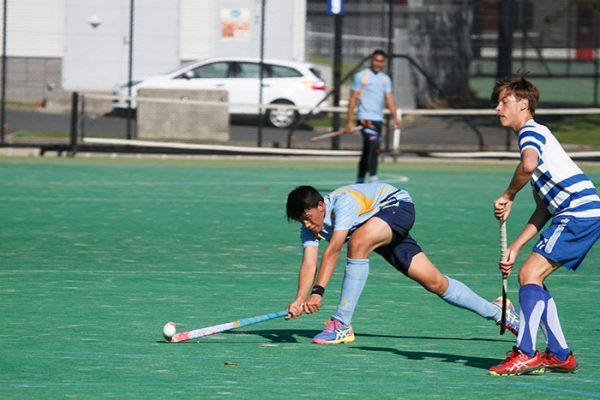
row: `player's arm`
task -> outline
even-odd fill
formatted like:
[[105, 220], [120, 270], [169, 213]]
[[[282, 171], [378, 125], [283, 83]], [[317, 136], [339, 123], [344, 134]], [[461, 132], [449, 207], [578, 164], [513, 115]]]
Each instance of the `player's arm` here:
[[510, 183], [508, 187], [502, 195], [494, 201], [494, 212], [497, 219], [502, 220], [506, 220], [511, 210], [514, 199], [516, 195], [530, 180], [538, 164], [538, 153], [532, 149], [528, 148], [523, 150], [519, 164], [516, 168]]
[[524, 229], [509, 247], [507, 250], [507, 259], [504, 261], [500, 261], [500, 270], [508, 276], [517, 258], [520, 251], [526, 243], [538, 234], [551, 217], [551, 215], [539, 197], [534, 194], [534, 198], [536, 203], [536, 207]]
[[[319, 271], [315, 282], [315, 286], [326, 287], [334, 271], [349, 230], [336, 230], [332, 235], [328, 244], [322, 255]], [[318, 294], [312, 294], [303, 307], [304, 311], [310, 314], [318, 311], [321, 307], [322, 296]]]
[[345, 132], [347, 133], [352, 132], [355, 128], [355, 111], [358, 101], [359, 92], [355, 90], [351, 90], [350, 94], [350, 98], [348, 103], [347, 116], [347, 123]]
[[394, 125], [396, 128], [400, 127], [401, 121], [398, 117], [397, 106], [393, 95], [392, 92], [386, 92], [385, 94], [385, 98], [387, 106], [390, 112]]
[[316, 273], [318, 257], [318, 246], [306, 246], [304, 248], [302, 260], [299, 271], [297, 292], [296, 297], [293, 302], [289, 304], [287, 308], [290, 312], [290, 314], [287, 318], [295, 318], [301, 315], [303, 310], [303, 306], [312, 287]]

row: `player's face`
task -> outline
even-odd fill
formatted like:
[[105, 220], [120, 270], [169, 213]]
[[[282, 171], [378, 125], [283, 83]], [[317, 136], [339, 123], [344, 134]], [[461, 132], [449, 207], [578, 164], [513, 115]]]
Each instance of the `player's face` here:
[[385, 58], [382, 54], [378, 54], [371, 57], [371, 68], [374, 72], [378, 72], [382, 70], [384, 68], [385, 64]]
[[495, 109], [502, 126], [511, 128], [516, 131], [522, 126], [521, 121], [523, 117], [522, 111], [527, 109], [526, 100], [524, 99], [517, 99], [514, 95], [502, 90], [500, 94], [498, 103]]
[[312, 232], [318, 233], [322, 230], [325, 213], [325, 207], [323, 202], [319, 202], [318, 206], [307, 210], [304, 215], [300, 218], [300, 222], [308, 229]]

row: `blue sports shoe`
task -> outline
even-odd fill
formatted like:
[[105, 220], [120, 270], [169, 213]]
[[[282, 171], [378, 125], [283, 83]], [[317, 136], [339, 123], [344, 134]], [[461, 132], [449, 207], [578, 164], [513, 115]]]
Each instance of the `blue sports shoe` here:
[[333, 318], [332, 318], [326, 326], [325, 330], [315, 336], [312, 340], [313, 343], [318, 344], [349, 344], [354, 342], [355, 338], [352, 327], [343, 323]]
[[[507, 300], [506, 318], [505, 325], [506, 329], [510, 331], [515, 335], [518, 336], [519, 321], [519, 317], [515, 310], [513, 303], [508, 298]], [[492, 304], [497, 307], [501, 310], [502, 308], [502, 298], [501, 296], [496, 299], [492, 301]], [[500, 324], [500, 319], [495, 323], [498, 327]]]

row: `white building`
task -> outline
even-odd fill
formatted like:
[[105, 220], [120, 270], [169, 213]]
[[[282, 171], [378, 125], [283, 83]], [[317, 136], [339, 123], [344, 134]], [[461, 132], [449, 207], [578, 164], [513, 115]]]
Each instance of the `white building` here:
[[[7, 5], [7, 100], [28, 102], [45, 98], [49, 90], [110, 91], [115, 85], [126, 81], [129, 74], [130, 26], [130, 0], [4, 0]], [[260, 56], [262, 0], [135, 0], [133, 13], [132, 77], [141, 77], [168, 71], [187, 61], [218, 56]], [[304, 57], [306, 0], [265, 0], [264, 56], [268, 58], [279, 58], [303, 61]]]

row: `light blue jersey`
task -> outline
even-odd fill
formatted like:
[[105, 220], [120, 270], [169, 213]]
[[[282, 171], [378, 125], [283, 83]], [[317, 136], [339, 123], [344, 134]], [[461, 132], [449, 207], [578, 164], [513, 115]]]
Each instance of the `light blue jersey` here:
[[532, 118], [518, 132], [519, 147], [521, 152], [527, 149], [532, 149], [537, 152], [539, 159], [538, 164], [531, 179], [532, 188], [536, 196], [540, 198], [552, 216], [572, 216], [580, 218], [595, 218], [600, 217], [600, 199], [592, 182], [569, 157], [549, 129], [543, 125], [536, 123]]
[[382, 121], [385, 101], [385, 93], [392, 92], [391, 80], [389, 76], [382, 72], [375, 73], [369, 68], [355, 74], [352, 85], [352, 90], [358, 92], [358, 103], [357, 120], [363, 120]]
[[349, 230], [347, 240], [353, 231], [382, 209], [386, 207], [396, 205], [400, 202], [412, 202], [410, 195], [405, 191], [388, 184], [380, 183], [369, 183], [367, 184], [355, 184], [341, 187], [324, 197], [325, 211], [325, 217], [322, 230], [318, 235], [312, 232], [305, 227], [301, 226], [301, 239], [303, 247], [312, 246], [317, 246], [320, 239], [330, 240], [331, 236], [335, 230]]

